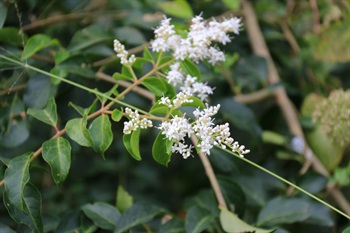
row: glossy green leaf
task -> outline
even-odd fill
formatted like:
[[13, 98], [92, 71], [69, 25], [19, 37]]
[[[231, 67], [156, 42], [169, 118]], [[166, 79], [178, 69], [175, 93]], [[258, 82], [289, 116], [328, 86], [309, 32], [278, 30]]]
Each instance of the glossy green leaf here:
[[350, 233], [350, 226], [348, 227], [341, 232], [343, 233]]
[[118, 210], [122, 213], [131, 206], [132, 206], [133, 202], [133, 197], [128, 193], [126, 191], [123, 187], [124, 186], [119, 185], [118, 187], [116, 199], [116, 206]]
[[164, 92], [165, 94], [167, 91], [166, 85], [165, 85], [163, 80], [160, 78], [154, 77], [150, 77], [146, 79], [142, 82], [142, 86], [143, 85], [155, 95], [158, 96], [164, 96]]
[[197, 206], [192, 206], [188, 211], [186, 217], [185, 226], [186, 232], [191, 233], [198, 233], [202, 232], [208, 228], [211, 224], [215, 216], [211, 215], [212, 214], [208, 211]]
[[69, 141], [61, 137], [58, 138], [53, 138], [43, 143], [42, 147], [42, 151], [43, 159], [50, 165], [52, 172], [52, 176], [57, 185], [60, 185], [66, 178], [69, 172], [70, 167], [71, 163], [71, 147]]
[[12, 203], [7, 195], [4, 195], [4, 204], [8, 211], [10, 216], [18, 223], [22, 223], [30, 227], [34, 233], [43, 233], [43, 227], [41, 211], [41, 195], [37, 188], [29, 183], [25, 186], [23, 195], [24, 205], [24, 210], [20, 209]]
[[140, 154], [139, 147], [139, 139], [141, 130], [139, 127], [138, 129], [134, 131], [133, 130], [131, 134], [124, 134], [123, 137], [123, 142], [125, 147], [132, 157], [138, 161], [139, 161], [142, 159]]
[[176, 0], [172, 1], [162, 2], [158, 4], [161, 9], [167, 14], [177, 17], [185, 19], [190, 19], [193, 15], [193, 13], [191, 7], [186, 0]]
[[80, 218], [80, 231], [84, 233], [93, 233], [97, 231], [98, 230], [98, 226], [95, 224], [94, 223], [91, 219], [84, 215], [81, 215]]
[[189, 59], [185, 59], [184, 61], [181, 61], [181, 66], [190, 76], [195, 77], [196, 77], [197, 81], [200, 82], [202, 81], [201, 73], [199, 69], [196, 64]]
[[28, 114], [45, 123], [54, 127], [56, 127], [57, 123], [57, 109], [56, 105], [55, 100], [54, 98], [51, 98], [47, 104], [44, 109], [41, 109], [29, 108], [27, 111]]
[[167, 151], [167, 144], [169, 140], [165, 138], [165, 134], [164, 136], [160, 130], [154, 142], [152, 149], [152, 153], [154, 160], [161, 164], [165, 166], [167, 166], [170, 161], [170, 160], [172, 153], [169, 153], [168, 149]]
[[158, 207], [145, 203], [136, 203], [126, 210], [121, 216], [116, 223], [116, 227], [114, 231], [114, 233], [121, 233], [126, 231], [132, 228], [133, 227], [143, 223], [146, 223], [153, 219], [154, 217], [162, 213], [164, 213], [164, 210]]
[[119, 80], [125, 80], [132, 81], [133, 79], [133, 77], [132, 76], [128, 76], [117, 72], [115, 72], [112, 77], [113, 77], [113, 79], [118, 81]]
[[122, 119], [123, 115], [123, 111], [122, 111], [118, 109], [114, 109], [112, 112], [111, 117], [113, 121], [118, 122]]
[[237, 217], [234, 213], [231, 212], [226, 209], [221, 209], [220, 216], [220, 221], [221, 225], [225, 232], [230, 233], [245, 232], [264, 233], [270, 233], [274, 231], [275, 230], [267, 230], [258, 228], [251, 226]]
[[80, 228], [80, 217], [81, 211], [79, 210], [73, 210], [71, 211], [70, 211], [64, 215], [55, 231], [55, 233], [72, 233], [79, 232]]
[[96, 202], [93, 204], [87, 204], [82, 207], [82, 210], [87, 217], [89, 218], [99, 227], [106, 230], [114, 230], [116, 222], [120, 216], [119, 212], [116, 208], [109, 204], [101, 202]]
[[86, 127], [87, 123], [87, 120], [84, 118], [75, 118], [73, 119], [68, 121], [65, 128], [66, 128], [66, 132], [69, 137], [80, 145], [83, 146], [89, 147], [93, 144], [91, 135], [90, 134], [89, 129], [88, 131]]
[[34, 54], [46, 47], [54, 45], [59, 45], [59, 43], [56, 39], [52, 39], [48, 36], [43, 34], [37, 34], [29, 38], [26, 44], [21, 57], [22, 60], [28, 59], [30, 57]]
[[97, 152], [101, 154], [104, 159], [104, 152], [108, 149], [111, 144], [113, 140], [113, 135], [110, 120], [108, 116], [106, 115], [102, 115], [93, 120], [89, 128], [89, 131], [93, 141], [93, 149]]
[[42, 109], [48, 104], [49, 100], [55, 96], [57, 90], [57, 86], [55, 86], [47, 76], [39, 74], [32, 76], [27, 83], [27, 87], [24, 94], [23, 99], [25, 105], [31, 108], [35, 108]]
[[0, 1], [0, 29], [2, 28], [6, 19], [7, 15], [7, 8], [2, 1], [1, 3]]
[[306, 200], [298, 198], [289, 198], [277, 197], [277, 198], [270, 200], [263, 208], [260, 212], [258, 216], [257, 225], [261, 226], [264, 225], [273, 225], [287, 223], [293, 223], [303, 221], [309, 217], [311, 213], [310, 210], [310, 204]]
[[[20, 34], [19, 33], [20, 29], [19, 28], [11, 27], [5, 27], [0, 29], [0, 42], [2, 42], [10, 44], [14, 46], [21, 46], [22, 44], [22, 38]], [[26, 42], [27, 38], [27, 37], [24, 33], [24, 39]]]
[[25, 186], [29, 181], [30, 176], [29, 172], [30, 158], [33, 153], [29, 153], [29, 152], [22, 155], [16, 157], [11, 160], [8, 167], [5, 172], [4, 176], [4, 180], [5, 188], [4, 195], [13, 206], [22, 211], [24, 210], [25, 206], [25, 202], [23, 196]]

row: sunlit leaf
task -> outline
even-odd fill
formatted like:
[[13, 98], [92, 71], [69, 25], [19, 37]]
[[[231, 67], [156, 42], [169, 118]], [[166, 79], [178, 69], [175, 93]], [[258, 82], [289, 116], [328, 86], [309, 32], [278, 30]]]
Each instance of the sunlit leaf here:
[[133, 197], [128, 193], [126, 191], [123, 187], [124, 186], [119, 185], [118, 187], [116, 199], [116, 205], [118, 210], [122, 213], [131, 206], [132, 206], [133, 202]]
[[21, 155], [16, 157], [11, 160], [8, 167], [5, 172], [4, 178], [5, 190], [4, 195], [13, 206], [22, 211], [25, 209], [25, 206], [23, 194], [25, 185], [29, 182], [30, 175], [29, 172], [30, 158], [33, 153], [28, 153]]
[[138, 129], [134, 131], [133, 130], [131, 134], [124, 134], [123, 137], [123, 142], [125, 147], [130, 154], [133, 158], [139, 161], [142, 159], [140, 154], [139, 147], [139, 139], [141, 130], [139, 127]]
[[57, 138], [53, 138], [43, 143], [42, 150], [43, 159], [50, 165], [52, 172], [52, 176], [57, 185], [60, 185], [66, 178], [69, 172], [70, 167], [71, 163], [71, 147], [69, 141], [62, 137]]
[[193, 13], [191, 7], [186, 0], [173, 0], [175, 1], [171, 1], [163, 2], [159, 3], [159, 7], [166, 13], [180, 18], [187, 19], [191, 18], [193, 15]]
[[34, 54], [46, 47], [54, 45], [59, 45], [59, 44], [58, 40], [54, 39], [52, 39], [48, 36], [43, 34], [37, 34], [29, 38], [26, 44], [22, 54], [21, 59], [24, 60], [30, 57]]
[[248, 224], [240, 219], [234, 214], [226, 209], [222, 208], [220, 214], [220, 221], [221, 225], [225, 232], [230, 233], [245, 232], [264, 233], [270, 233], [274, 231], [275, 230], [267, 230], [254, 227]]

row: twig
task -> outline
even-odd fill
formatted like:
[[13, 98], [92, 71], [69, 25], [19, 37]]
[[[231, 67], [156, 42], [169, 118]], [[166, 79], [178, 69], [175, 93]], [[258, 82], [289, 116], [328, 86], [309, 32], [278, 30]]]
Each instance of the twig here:
[[6, 95], [11, 93], [9, 92], [15, 92], [26, 88], [27, 86], [27, 84], [20, 84], [22, 85], [18, 85], [11, 88], [7, 88], [3, 90], [0, 92], [0, 96]]
[[[261, 31], [258, 25], [256, 15], [251, 4], [248, 0], [243, 0], [243, 6], [245, 14], [246, 24], [247, 33], [250, 39], [253, 50], [256, 54], [266, 58], [268, 63], [269, 75], [269, 80], [270, 84], [278, 83], [280, 79], [279, 75], [272, 59], [265, 41]], [[277, 102], [283, 113], [288, 125], [290, 131], [295, 135], [301, 137], [305, 142], [305, 138], [301, 127], [299, 123], [296, 110], [291, 102], [288, 97], [284, 88], [279, 88], [274, 91]], [[310, 154], [311, 150], [306, 144], [304, 156], [306, 160], [305, 166], [311, 165], [315, 170], [326, 177], [329, 177], [329, 173], [316, 157], [311, 153]], [[334, 199], [338, 202], [340, 208], [342, 208], [349, 215], [350, 206], [348, 202], [343, 202], [342, 200], [346, 200], [343, 195], [340, 191], [330, 192]]]
[[[273, 91], [268, 89], [262, 89], [255, 92], [248, 94], [241, 94], [234, 97], [234, 100], [238, 102], [248, 104], [258, 102], [263, 100], [274, 95]], [[278, 88], [280, 88], [279, 86]]]
[[[227, 206], [223, 195], [219, 185], [212, 167], [207, 156], [208, 155], [206, 155], [200, 151], [198, 151], [198, 153], [204, 167], [206, 173], [208, 177], [212, 187], [220, 208], [224, 208], [227, 209]], [[191, 140], [194, 146], [196, 147], [198, 143], [198, 139], [193, 135], [191, 135]]]
[[311, 8], [313, 12], [313, 25], [314, 33], [319, 34], [321, 30], [320, 22], [319, 9], [318, 11], [317, 1], [315, 0], [309, 0]]
[[282, 29], [285, 39], [287, 40], [291, 47], [294, 53], [294, 54], [298, 54], [300, 52], [300, 48], [291, 31], [287, 22], [287, 19], [283, 19], [280, 23], [280, 25]]

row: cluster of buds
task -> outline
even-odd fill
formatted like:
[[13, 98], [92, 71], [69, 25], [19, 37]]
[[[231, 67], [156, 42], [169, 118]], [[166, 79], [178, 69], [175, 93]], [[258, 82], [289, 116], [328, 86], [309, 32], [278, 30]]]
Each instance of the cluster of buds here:
[[133, 112], [130, 108], [126, 108], [125, 111], [126, 116], [130, 119], [129, 121], [125, 121], [124, 124], [123, 134], [129, 134], [133, 131], [137, 130], [138, 128], [145, 129], [153, 126], [153, 125], [152, 121], [146, 118], [141, 118], [137, 110]]
[[118, 56], [122, 65], [131, 66], [136, 60], [136, 58], [134, 54], [132, 54], [128, 59], [128, 53], [125, 49], [125, 46], [122, 44], [116, 39], [114, 41], [114, 50], [117, 54], [117, 58]]

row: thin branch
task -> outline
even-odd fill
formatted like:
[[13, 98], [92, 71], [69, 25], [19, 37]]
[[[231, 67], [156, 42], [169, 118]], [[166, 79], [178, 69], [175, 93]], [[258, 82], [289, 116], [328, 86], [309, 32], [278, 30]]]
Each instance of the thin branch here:
[[22, 85], [18, 85], [11, 88], [12, 87], [3, 90], [1, 91], [0, 92], [0, 96], [7, 95], [11, 93], [11, 92], [15, 92], [26, 88], [27, 86], [27, 84], [20, 84]]
[[[227, 209], [227, 206], [223, 195], [217, 180], [214, 172], [207, 155], [199, 151], [198, 153], [210, 182], [217, 200], [218, 201], [218, 205], [220, 208], [224, 208]], [[191, 140], [194, 146], [196, 147], [198, 143], [198, 139], [193, 135], [191, 135]]]
[[[263, 100], [274, 95], [273, 91], [268, 89], [262, 89], [255, 92], [248, 94], [242, 94], [234, 96], [234, 100], [238, 102], [248, 104], [258, 102]], [[278, 88], [280, 88], [279, 86]]]
[[320, 17], [318, 8], [317, 3], [317, 1], [315, 0], [309, 0], [310, 5], [313, 12], [313, 25], [314, 33], [319, 34], [321, 30], [320, 21]]

